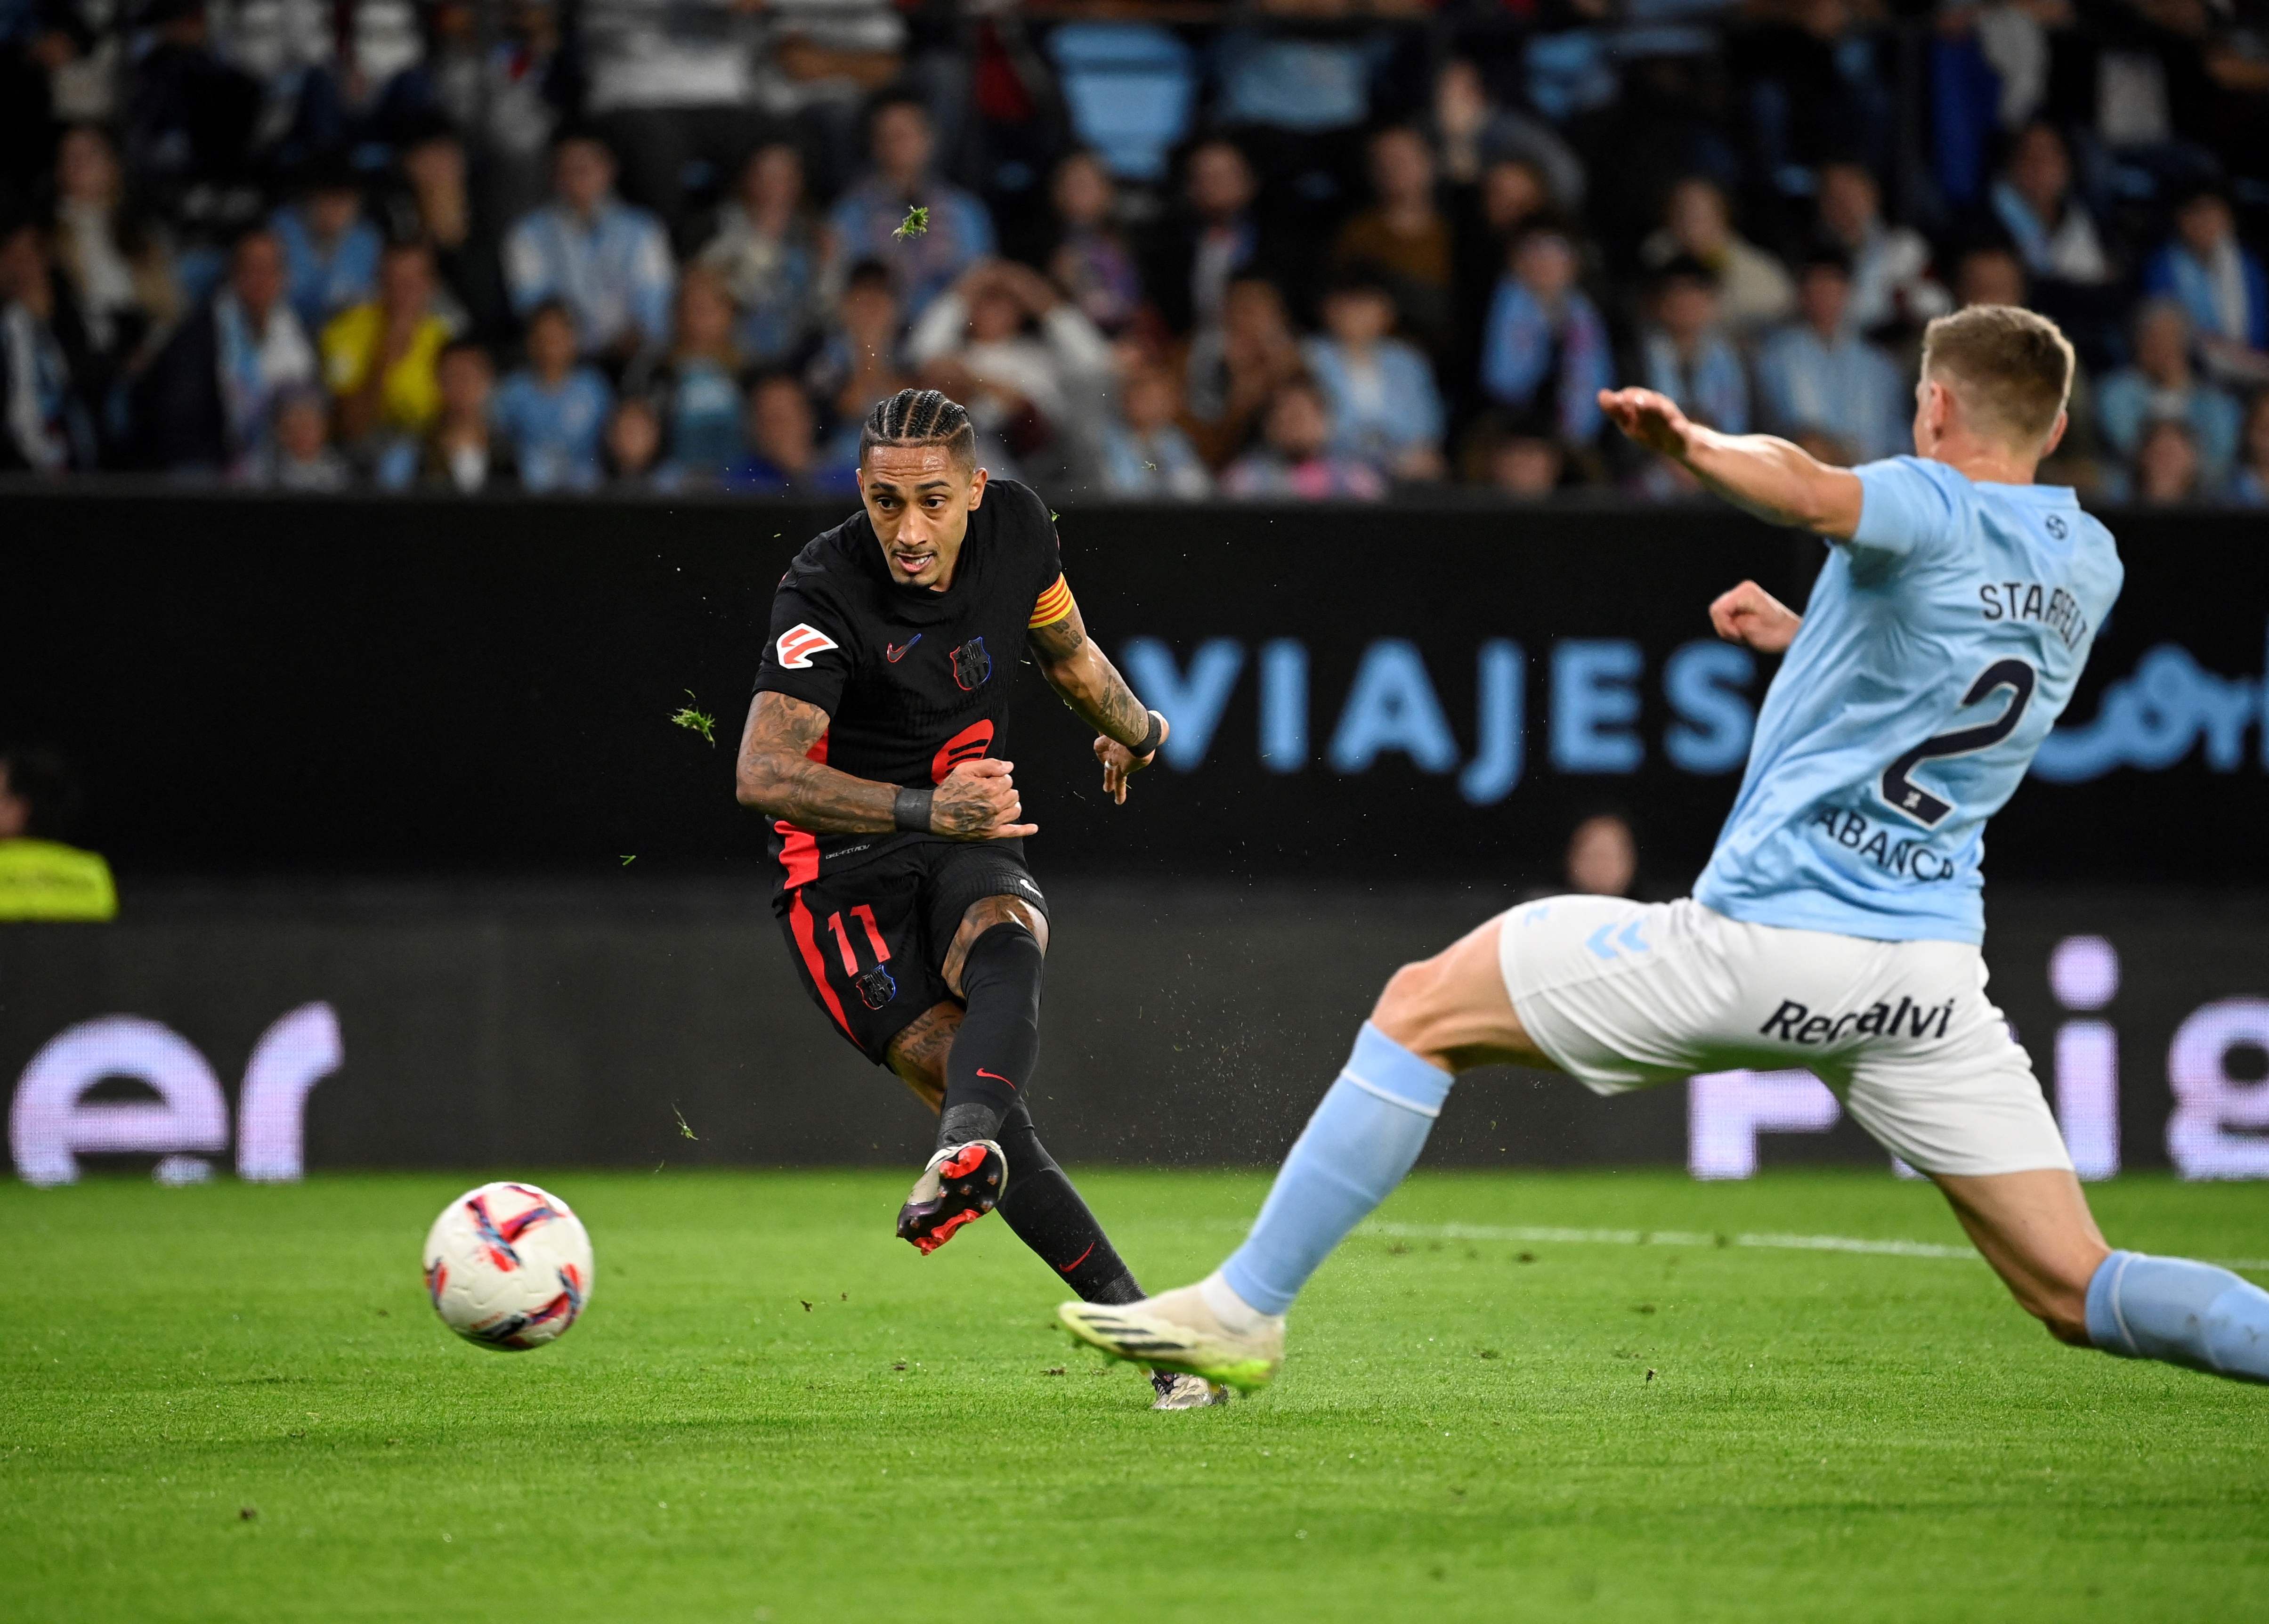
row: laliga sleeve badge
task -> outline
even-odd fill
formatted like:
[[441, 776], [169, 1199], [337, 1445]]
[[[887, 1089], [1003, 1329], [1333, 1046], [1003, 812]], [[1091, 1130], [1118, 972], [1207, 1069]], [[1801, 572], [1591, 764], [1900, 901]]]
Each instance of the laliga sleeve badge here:
[[776, 658], [782, 669], [803, 669], [811, 668], [812, 656], [819, 653], [838, 648], [838, 642], [808, 624], [799, 624], [780, 636], [776, 645]]
[[986, 683], [992, 674], [992, 662], [982, 636], [971, 639], [952, 652], [951, 661], [957, 683], [964, 691], [973, 691]]

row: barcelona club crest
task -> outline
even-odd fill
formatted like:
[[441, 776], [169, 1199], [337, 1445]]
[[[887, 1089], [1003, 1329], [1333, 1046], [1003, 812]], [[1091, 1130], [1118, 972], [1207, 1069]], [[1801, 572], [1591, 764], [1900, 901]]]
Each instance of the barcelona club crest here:
[[886, 969], [877, 965], [859, 976], [854, 984], [863, 1003], [871, 1010], [878, 1010], [895, 998], [898, 989], [894, 978]]
[[992, 663], [982, 636], [971, 639], [952, 652], [951, 661], [957, 685], [965, 691], [973, 691], [987, 681], [992, 674]]

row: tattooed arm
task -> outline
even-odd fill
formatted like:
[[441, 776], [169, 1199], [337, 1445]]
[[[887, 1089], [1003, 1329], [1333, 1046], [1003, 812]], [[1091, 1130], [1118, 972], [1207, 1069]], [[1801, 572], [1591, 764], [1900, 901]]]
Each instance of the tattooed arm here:
[[1071, 710], [1098, 732], [1092, 749], [1104, 767], [1104, 789], [1123, 804], [1127, 778], [1149, 764], [1155, 756], [1135, 756], [1132, 748], [1149, 736], [1150, 715], [1099, 646], [1087, 637], [1081, 611], [1074, 602], [1064, 616], [1030, 631], [1029, 643], [1042, 675]]
[[[815, 833], [885, 832], [898, 828], [894, 811], [901, 786], [858, 778], [809, 759], [809, 752], [829, 730], [830, 713], [816, 705], [776, 691], [758, 692], [748, 714], [736, 764], [735, 794], [740, 804]], [[1020, 823], [1021, 805], [1009, 762], [984, 759], [962, 763], [934, 790], [928, 831], [958, 840], [984, 840], [1021, 837], [1037, 832], [1037, 826]]]

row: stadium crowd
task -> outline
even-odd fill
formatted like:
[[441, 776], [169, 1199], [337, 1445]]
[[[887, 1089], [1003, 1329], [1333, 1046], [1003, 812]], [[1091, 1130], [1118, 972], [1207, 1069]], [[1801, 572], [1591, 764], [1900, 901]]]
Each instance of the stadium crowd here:
[[1611, 380], [1648, 383], [1721, 428], [1774, 430], [1844, 463], [1903, 450], [1921, 327], [1960, 302], [2025, 302], [2061, 320], [2083, 357], [2072, 432], [2048, 474], [2110, 500], [2269, 502], [2269, 284], [2255, 240], [2269, 220], [2269, 0], [0, 0], [0, 466], [60, 478], [114, 469], [296, 491], [651, 490], [847, 495], [859, 421], [872, 401], [914, 381], [970, 403], [991, 465], [1071, 497], [1372, 498], [1410, 486], [1466, 485], [1526, 498], [1597, 488], [1677, 498], [1680, 473], [1610, 445], [1593, 396]]

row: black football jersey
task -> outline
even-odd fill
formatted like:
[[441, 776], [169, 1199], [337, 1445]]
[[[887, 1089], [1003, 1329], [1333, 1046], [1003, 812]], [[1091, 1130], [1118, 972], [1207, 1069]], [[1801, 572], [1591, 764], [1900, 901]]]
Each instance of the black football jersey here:
[[[830, 729], [811, 751], [812, 759], [861, 779], [904, 786], [935, 786], [962, 760], [1005, 754], [1010, 698], [1031, 628], [1062, 618], [1072, 606], [1052, 516], [1043, 500], [1028, 487], [1006, 480], [990, 482], [969, 523], [950, 588], [941, 593], [893, 580], [865, 510], [808, 543], [782, 579], [774, 598], [769, 639], [754, 687], [817, 705], [830, 714]], [[938, 838], [913, 832], [816, 834], [776, 819], [769, 835], [780, 895], [825, 873], [840, 872], [912, 841]]]

